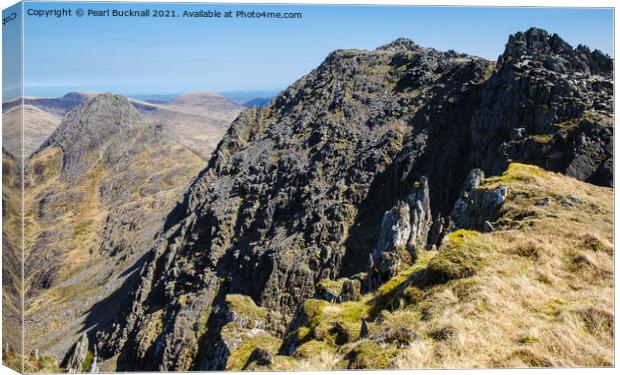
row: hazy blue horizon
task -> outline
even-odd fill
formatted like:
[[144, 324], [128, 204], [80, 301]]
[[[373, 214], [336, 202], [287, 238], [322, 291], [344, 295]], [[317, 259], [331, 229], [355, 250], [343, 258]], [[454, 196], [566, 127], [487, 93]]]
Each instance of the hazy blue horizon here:
[[70, 91], [99, 92], [119, 92], [130, 96], [169, 95], [194, 91], [213, 91], [223, 93], [237, 91], [278, 92], [317, 66], [333, 50], [350, 48], [373, 49], [400, 37], [406, 37], [423, 46], [444, 50], [450, 49], [494, 60], [501, 54], [510, 34], [536, 27], [558, 34], [572, 45], [583, 44], [613, 56], [613, 9], [560, 8], [419, 7], [405, 6], [239, 5], [185, 4], [48, 3], [25, 2], [25, 9], [47, 10], [64, 7], [68, 9], [156, 9], [183, 11], [211, 10], [301, 12], [303, 19], [246, 19], [102, 17], [78, 17], [48, 18], [25, 15], [24, 48], [24, 90], [26, 96], [61, 96]]

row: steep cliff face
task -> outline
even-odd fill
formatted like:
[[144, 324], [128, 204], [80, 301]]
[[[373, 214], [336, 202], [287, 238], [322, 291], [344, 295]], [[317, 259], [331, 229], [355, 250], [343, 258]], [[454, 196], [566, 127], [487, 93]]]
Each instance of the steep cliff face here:
[[[234, 122], [206, 168], [194, 179], [182, 202], [169, 214], [164, 230], [149, 254], [125, 309], [110, 330], [98, 332], [99, 347], [104, 356], [117, 358], [118, 369], [173, 370], [222, 368], [230, 352], [220, 349], [227, 317], [226, 295], [243, 294], [265, 309], [264, 330], [281, 338], [299, 305], [313, 295], [322, 279], [350, 278], [370, 291], [399, 271], [399, 263], [410, 264], [418, 257], [412, 249], [435, 245], [452, 226], [449, 216], [471, 169], [478, 166], [489, 174], [497, 174], [508, 161], [522, 160], [607, 185], [602, 165], [611, 158], [610, 98], [602, 88], [609, 86], [611, 58], [582, 48], [575, 50], [558, 38], [536, 29], [512, 37], [497, 64], [475, 57], [420, 47], [403, 38], [372, 51], [352, 50], [332, 52], [321, 65], [276, 97], [268, 107], [246, 109]], [[558, 139], [545, 148], [527, 148], [541, 138]], [[584, 81], [565, 91], [577, 71], [584, 73]], [[396, 235], [381, 235], [386, 227], [404, 228]], [[587, 138], [582, 149], [566, 140]], [[554, 92], [537, 94], [538, 84]], [[542, 114], [532, 119], [530, 107]], [[571, 109], [569, 103], [581, 103], [582, 107]], [[564, 122], [578, 122], [567, 130]], [[555, 164], [547, 164], [551, 154]]]
[[[484, 178], [480, 170], [474, 170], [469, 176], [451, 216], [458, 225], [471, 225], [475, 210], [491, 220], [495, 229], [490, 232], [461, 229], [450, 232], [436, 251], [418, 251], [415, 264], [404, 264], [399, 272], [378, 288], [351, 301], [338, 302], [310, 298], [301, 305], [289, 327], [280, 350], [281, 356], [264, 343], [248, 340], [244, 351], [232, 347], [233, 367], [243, 351], [247, 360], [246, 367], [265, 370], [284, 369], [315, 370], [398, 368], [461, 368], [614, 366], [613, 336], [613, 190], [584, 182], [530, 165], [511, 163], [502, 175]], [[252, 363], [251, 349], [265, 351], [272, 356], [270, 361]], [[394, 226], [393, 232], [398, 233], [402, 227]]]

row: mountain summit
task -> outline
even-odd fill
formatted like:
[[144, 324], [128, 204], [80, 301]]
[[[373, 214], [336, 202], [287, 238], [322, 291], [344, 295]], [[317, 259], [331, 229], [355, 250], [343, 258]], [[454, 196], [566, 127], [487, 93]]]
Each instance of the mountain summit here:
[[520, 161], [534, 164], [603, 186], [611, 186], [613, 182], [612, 170], [613, 104], [613, 60], [599, 51], [592, 51], [583, 46], [573, 48], [556, 34], [550, 35], [545, 31], [533, 28], [524, 33], [518, 33], [510, 37], [505, 51], [498, 60], [495, 72], [485, 85], [483, 95], [471, 125], [474, 148], [472, 154], [476, 165], [494, 175], [505, 169], [509, 161]]
[[399, 38], [389, 43], [376, 48], [379, 50], [391, 51], [406, 50], [414, 50], [420, 48], [415, 42], [409, 39], [405, 38]]
[[86, 100], [82, 105], [71, 111], [45, 142], [39, 148], [54, 146], [60, 147], [63, 151], [65, 156], [63, 160], [62, 173], [63, 178], [71, 178], [83, 174], [87, 167], [84, 159], [91, 150], [107, 142], [113, 137], [128, 131], [139, 121], [139, 114], [130, 103], [128, 99], [120, 95], [102, 94]]

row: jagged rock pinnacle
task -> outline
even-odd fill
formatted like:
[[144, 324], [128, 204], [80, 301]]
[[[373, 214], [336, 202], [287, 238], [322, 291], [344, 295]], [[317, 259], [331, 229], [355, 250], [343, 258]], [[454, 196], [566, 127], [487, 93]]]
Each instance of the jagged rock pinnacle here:
[[545, 68], [561, 73], [576, 71], [587, 75], [594, 74], [609, 76], [613, 73], [613, 60], [608, 56], [597, 50], [591, 52], [588, 48], [581, 45], [574, 48], [557, 34], [550, 34], [545, 30], [533, 27], [524, 32], [518, 32], [510, 36], [504, 52], [500, 57], [499, 64], [529, 59], [538, 60], [543, 63]]

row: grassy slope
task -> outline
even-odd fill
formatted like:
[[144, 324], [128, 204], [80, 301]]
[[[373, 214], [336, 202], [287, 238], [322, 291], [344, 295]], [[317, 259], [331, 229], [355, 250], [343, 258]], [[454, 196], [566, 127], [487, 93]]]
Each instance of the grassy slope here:
[[[363, 296], [362, 301], [335, 304], [314, 300], [307, 301], [305, 307], [310, 323], [297, 332], [303, 343], [293, 357], [276, 357], [273, 369], [295, 368], [302, 370], [345, 368], [459, 368], [492, 367], [601, 366], [613, 366], [613, 191], [527, 165], [512, 164], [502, 176], [485, 180], [481, 188], [491, 189], [501, 184], [509, 188], [509, 194], [493, 234], [460, 230], [449, 235], [438, 252], [427, 252], [413, 265], [371, 294]], [[369, 319], [370, 335], [388, 328], [406, 328], [418, 334], [420, 339], [403, 348], [391, 345], [379, 345], [368, 339], [359, 339], [361, 318]], [[340, 323], [346, 333], [338, 336], [331, 328], [334, 322]]]
[[21, 200], [19, 192], [19, 164], [11, 155], [3, 152], [2, 183], [2, 203], [3, 207], [2, 220], [2, 337], [3, 344], [2, 349], [2, 364], [18, 371], [22, 368], [20, 353], [22, 344], [21, 339], [22, 334], [21, 329], [21, 249], [20, 245], [21, 229], [21, 216], [20, 212]]

